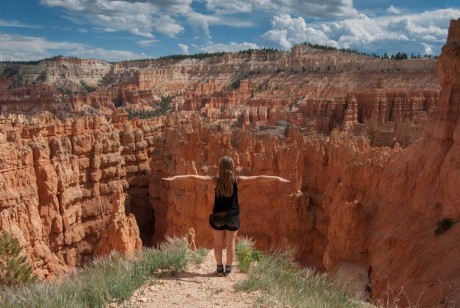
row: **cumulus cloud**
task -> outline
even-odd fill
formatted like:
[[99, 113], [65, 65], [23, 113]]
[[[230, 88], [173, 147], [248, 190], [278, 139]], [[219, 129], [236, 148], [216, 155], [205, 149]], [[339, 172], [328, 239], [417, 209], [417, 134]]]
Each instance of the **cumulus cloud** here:
[[188, 46], [184, 44], [178, 44], [179, 48], [180, 48], [182, 53], [187, 55], [188, 53], [189, 55], [189, 46]]
[[[174, 36], [181, 32], [184, 28], [178, 21], [171, 18], [170, 14], [185, 14], [191, 11], [191, 4], [192, 0], [180, 1], [182, 0], [162, 1], [120, 1], [100, 0], [96, 1], [78, 0], [41, 0], [41, 4], [54, 7], [61, 7], [67, 10], [72, 15], [78, 14], [83, 19], [100, 28], [114, 29], [118, 31], [128, 31], [132, 34], [148, 38], [154, 38], [153, 30], [169, 36]], [[66, 16], [70, 19], [77, 23], [75, 16]]]
[[179, 24], [169, 16], [167, 14], [156, 19], [153, 24], [156, 31], [165, 34], [169, 36], [174, 36], [183, 31], [184, 27], [183, 26]]
[[324, 32], [320, 30], [308, 27], [305, 21], [302, 17], [293, 18], [287, 14], [281, 14], [283, 15], [274, 16], [271, 21], [272, 30], [268, 31], [261, 36], [265, 41], [277, 44], [283, 49], [290, 49], [293, 45], [308, 41], [309, 42], [337, 47], [336, 41], [330, 40]]
[[212, 38], [210, 33], [209, 26], [210, 23], [214, 23], [217, 19], [216, 17], [208, 16], [194, 12], [194, 13], [190, 14], [188, 20], [188, 21], [192, 26], [196, 30], [201, 30], [206, 38], [209, 40]]
[[281, 14], [273, 17], [271, 21], [271, 29], [261, 36], [265, 41], [283, 49], [289, 49], [295, 44], [301, 43], [306, 41], [341, 48], [350, 48], [365, 52], [385, 53], [383, 52], [395, 53], [399, 51], [410, 53], [433, 53], [438, 54], [445, 41], [450, 19], [456, 19], [460, 14], [460, 9], [443, 9], [432, 11], [428, 11], [417, 14], [395, 15], [372, 18], [360, 13], [357, 17], [330, 23], [316, 23], [307, 25], [302, 17], [294, 18], [287, 14]]
[[69, 42], [58, 42], [50, 41], [40, 37], [23, 36], [0, 33], [0, 61], [19, 61], [36, 59], [37, 60], [53, 56], [57, 54], [62, 54], [68, 56], [74, 56], [80, 58], [92, 58], [110, 61], [119, 61], [123, 60], [145, 58], [145, 56], [128, 51], [120, 50], [110, 50], [102, 48], [94, 48], [88, 45]]
[[431, 46], [427, 44], [423, 43], [422, 44], [423, 48], [424, 46], [424, 54], [433, 54], [433, 50]]
[[386, 12], [389, 14], [401, 14], [402, 12], [399, 8], [394, 6], [395, 5], [392, 5], [386, 9]]

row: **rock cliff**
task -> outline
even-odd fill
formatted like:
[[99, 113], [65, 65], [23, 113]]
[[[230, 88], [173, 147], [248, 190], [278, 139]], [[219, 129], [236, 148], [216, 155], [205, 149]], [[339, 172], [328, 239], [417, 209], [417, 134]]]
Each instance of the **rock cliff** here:
[[375, 212], [368, 237], [372, 263], [378, 264], [373, 275], [377, 282], [377, 294], [382, 298], [389, 285], [396, 294], [402, 287], [411, 303], [419, 301], [422, 306], [432, 307], [439, 305], [451, 306], [460, 301], [460, 267], [458, 262], [460, 239], [458, 235], [460, 226], [455, 222], [449, 230], [449, 221], [458, 222], [460, 218], [459, 198], [460, 194], [460, 36], [460, 19], [451, 21], [448, 37], [438, 62], [438, 75], [442, 87], [438, 108], [427, 126], [422, 140], [410, 146], [394, 158], [379, 180], [373, 184], [374, 196], [370, 195], [364, 200], [368, 204], [374, 204]]
[[22, 116], [11, 116], [7, 119], [1, 119], [0, 136], [2, 153], [0, 160], [1, 179], [0, 208], [0, 229], [10, 230], [20, 241], [22, 248], [29, 256], [34, 265], [36, 272], [41, 278], [50, 277], [81, 265], [94, 256], [95, 249], [106, 226], [111, 223], [112, 201], [115, 192], [128, 187], [126, 168], [118, 131], [102, 117], [83, 117], [62, 122], [47, 114], [28, 121]]

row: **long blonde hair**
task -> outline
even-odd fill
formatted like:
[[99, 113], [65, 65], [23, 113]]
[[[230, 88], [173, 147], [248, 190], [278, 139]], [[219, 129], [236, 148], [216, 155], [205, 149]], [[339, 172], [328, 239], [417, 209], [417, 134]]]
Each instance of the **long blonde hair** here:
[[223, 156], [219, 161], [219, 174], [217, 180], [216, 191], [216, 195], [219, 197], [223, 196], [230, 197], [233, 193], [233, 185], [235, 181], [234, 172], [233, 174], [234, 167], [234, 163], [231, 157], [227, 156]]

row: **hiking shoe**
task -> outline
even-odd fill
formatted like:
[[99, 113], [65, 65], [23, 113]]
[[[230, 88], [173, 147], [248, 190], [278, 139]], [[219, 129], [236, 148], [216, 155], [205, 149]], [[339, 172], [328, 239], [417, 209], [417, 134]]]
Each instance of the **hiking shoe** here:
[[225, 275], [227, 276], [231, 274], [232, 272], [232, 266], [225, 266]]
[[224, 269], [223, 265], [217, 265], [216, 274], [221, 277], [224, 276]]

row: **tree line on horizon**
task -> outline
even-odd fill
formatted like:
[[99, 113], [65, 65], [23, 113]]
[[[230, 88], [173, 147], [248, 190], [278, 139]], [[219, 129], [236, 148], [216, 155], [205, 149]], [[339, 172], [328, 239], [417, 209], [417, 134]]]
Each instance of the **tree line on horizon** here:
[[332, 46], [326, 45], [316, 44], [305, 42], [300, 44], [300, 45], [322, 50], [341, 51], [341, 52], [352, 53], [372, 57], [376, 58], [385, 59], [399, 60], [414, 59], [429, 58], [438, 59], [438, 55], [434, 56], [430, 54], [421, 55], [420, 53], [411, 53], [410, 56], [404, 52], [398, 52], [395, 54], [389, 55], [386, 51], [384, 54], [370, 53], [361, 52], [356, 49], [348, 48], [337, 48]]
[[[348, 48], [337, 48], [332, 46], [306, 42], [304, 42], [299, 45], [310, 47], [316, 49], [328, 51], [337, 51], [367, 56], [377, 58], [384, 59], [399, 60], [414, 59], [429, 58], [438, 59], [438, 55], [425, 54], [415, 53], [408, 54], [404, 52], [399, 52], [390, 55], [386, 52], [382, 54], [361, 52], [356, 49]], [[119, 62], [138, 62], [143, 61], [166, 60], [200, 59], [199, 60], [215, 56], [222, 56], [228, 54], [250, 54], [257, 52], [262, 52], [273, 53], [282, 52], [281, 50], [274, 48], [264, 48], [260, 49], [250, 49], [233, 52], [234, 51], [224, 51], [204, 53], [188, 54], [179, 54], [163, 56], [156, 58], [150, 58], [121, 61]], [[58, 55], [52, 57], [41, 59], [43, 60], [19, 61], [0, 61], [0, 63], [15, 64], [36, 65], [43, 61], [48, 61], [62, 58], [79, 59], [78, 57]], [[116, 62], [106, 61], [110, 63], [118, 63]]]

